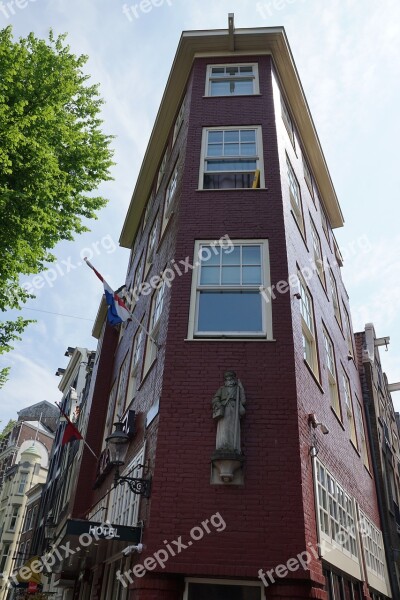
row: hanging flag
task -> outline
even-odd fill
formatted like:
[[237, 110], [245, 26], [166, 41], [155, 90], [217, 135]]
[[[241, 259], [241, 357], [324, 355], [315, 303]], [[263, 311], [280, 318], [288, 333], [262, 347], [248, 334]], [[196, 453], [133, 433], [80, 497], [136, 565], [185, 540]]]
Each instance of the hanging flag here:
[[83, 437], [78, 430], [71, 421], [68, 421], [67, 425], [64, 431], [63, 437], [61, 442], [61, 446], [63, 446], [73, 441], [83, 439]]
[[103, 284], [106, 300], [108, 307], [108, 320], [111, 325], [115, 325], [128, 320], [131, 318], [131, 313], [121, 298], [112, 289], [104, 279], [102, 275], [97, 271], [87, 258], [84, 259], [87, 265], [92, 269]]

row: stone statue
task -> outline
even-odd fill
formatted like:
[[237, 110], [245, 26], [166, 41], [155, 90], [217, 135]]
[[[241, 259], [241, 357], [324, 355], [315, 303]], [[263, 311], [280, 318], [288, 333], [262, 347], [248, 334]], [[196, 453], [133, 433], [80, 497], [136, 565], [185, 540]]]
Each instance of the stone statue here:
[[226, 371], [224, 374], [224, 385], [219, 388], [212, 401], [213, 417], [218, 421], [216, 439], [216, 451], [228, 453], [241, 454], [241, 434], [240, 419], [245, 413], [244, 405], [246, 401], [244, 389], [240, 381], [237, 378], [235, 371]]

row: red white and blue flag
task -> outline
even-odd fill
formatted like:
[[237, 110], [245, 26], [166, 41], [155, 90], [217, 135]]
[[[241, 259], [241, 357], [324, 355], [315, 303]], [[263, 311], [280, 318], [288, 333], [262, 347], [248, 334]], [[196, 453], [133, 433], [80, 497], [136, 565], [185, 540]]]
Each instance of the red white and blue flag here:
[[103, 284], [105, 296], [108, 307], [108, 320], [111, 325], [115, 325], [128, 320], [131, 318], [131, 313], [121, 298], [112, 289], [99, 272], [92, 265], [87, 258], [84, 259], [88, 266], [92, 269]]

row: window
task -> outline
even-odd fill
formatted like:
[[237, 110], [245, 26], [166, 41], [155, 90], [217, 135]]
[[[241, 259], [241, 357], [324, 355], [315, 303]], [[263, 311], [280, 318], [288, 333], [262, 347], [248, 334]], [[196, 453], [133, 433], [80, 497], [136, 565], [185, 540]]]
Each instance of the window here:
[[289, 186], [290, 198], [291, 205], [294, 216], [298, 226], [303, 236], [305, 235], [303, 214], [301, 198], [300, 187], [291, 164], [287, 156], [287, 169]]
[[311, 295], [308, 290], [304, 280], [300, 273], [298, 273], [301, 299], [300, 300], [300, 305], [304, 359], [316, 377], [319, 378], [317, 352], [314, 320], [313, 301]]
[[11, 531], [15, 531], [17, 521], [19, 512], [19, 505], [13, 505], [12, 510], [10, 517], [10, 521], [9, 530]]
[[119, 379], [115, 406], [114, 417], [114, 421], [120, 420], [123, 414], [125, 405], [126, 387], [129, 368], [128, 352], [127, 353], [120, 368]]
[[359, 450], [365, 466], [370, 470], [370, 465], [369, 460], [367, 442], [366, 438], [365, 425], [363, 415], [362, 407], [359, 401], [356, 396], [355, 401], [355, 411], [358, 433], [359, 446]]
[[21, 474], [21, 478], [19, 483], [18, 488], [17, 494], [19, 495], [23, 495], [25, 490], [26, 485], [28, 481], [28, 473], [26, 472], [22, 472]]
[[7, 561], [11, 544], [10, 543], [6, 543], [2, 545], [4, 546], [3, 547], [0, 562], [0, 573], [4, 573], [5, 566]]
[[237, 128], [231, 127], [229, 128], [212, 128], [203, 130], [202, 155], [202, 160], [200, 172], [199, 189], [224, 189], [264, 187], [262, 168], [262, 160], [261, 127], [255, 127]]
[[159, 335], [159, 327], [164, 301], [166, 283], [162, 281], [153, 296], [150, 315], [149, 331], [151, 336], [147, 336], [147, 341], [146, 345], [144, 369], [144, 374], [147, 372], [157, 357], [157, 347], [156, 343]]
[[352, 333], [349, 315], [345, 307], [344, 308], [344, 325], [348, 351], [349, 356], [353, 357], [354, 356], [353, 345], [352, 337]]
[[338, 294], [336, 281], [334, 277], [331, 269], [329, 269], [329, 276], [331, 292], [331, 296], [335, 317], [340, 327], [342, 327], [341, 313], [340, 310]]
[[352, 399], [351, 394], [350, 381], [347, 375], [343, 369], [342, 374], [343, 388], [346, 410], [349, 423], [350, 431], [350, 439], [354, 446], [358, 449], [357, 442], [357, 438], [356, 434], [355, 421], [353, 413]]
[[145, 276], [149, 269], [149, 268], [152, 263], [155, 252], [157, 236], [157, 216], [152, 227], [149, 234], [147, 250], [146, 263]]
[[320, 202], [320, 204], [321, 221], [323, 229], [328, 242], [329, 244], [329, 222], [324, 208]]
[[193, 271], [191, 313], [189, 327], [189, 338], [198, 337], [256, 337], [272, 339], [271, 305], [265, 301], [260, 293], [260, 287], [269, 287], [268, 240], [252, 240], [250, 241], [235, 241], [228, 247], [217, 246], [208, 242], [197, 242], [195, 248], [198, 267]]
[[167, 147], [163, 156], [159, 169], [158, 173], [157, 180], [156, 190], [158, 190], [166, 168], [168, 155], [168, 149]]
[[385, 580], [385, 562], [382, 535], [381, 531], [374, 526], [360, 508], [360, 528], [363, 534], [361, 537], [364, 550], [367, 569], [373, 572], [378, 578]]
[[162, 228], [162, 234], [165, 229], [169, 219], [172, 213], [172, 207], [175, 194], [177, 186], [178, 178], [178, 165], [176, 164], [167, 186], [165, 197]]
[[207, 75], [206, 96], [225, 96], [248, 95], [259, 94], [258, 67], [256, 64], [245, 64], [231, 65], [209, 65], [207, 68]]
[[317, 492], [318, 518], [321, 534], [339, 546], [342, 550], [346, 551], [355, 557], [358, 557], [354, 511], [354, 508], [352, 499], [326, 469], [318, 459], [316, 465]]
[[143, 219], [142, 231], [144, 231], [145, 228], [147, 223], [150, 211], [152, 204], [152, 198], [150, 197], [147, 202], [144, 212]]
[[326, 355], [326, 361], [328, 372], [328, 377], [329, 389], [331, 405], [339, 419], [341, 419], [341, 413], [337, 382], [336, 375], [336, 367], [334, 351], [333, 345], [330, 337], [324, 328], [323, 334], [324, 338], [324, 344]]
[[186, 101], [186, 97], [185, 97], [182, 102], [176, 119], [174, 127], [172, 144], [173, 146], [175, 142], [184, 119], [184, 114]]
[[135, 396], [137, 390], [140, 373], [139, 365], [140, 363], [140, 356], [144, 335], [144, 331], [140, 326], [135, 335], [133, 345], [131, 367], [130, 377], [128, 382], [127, 403], [125, 409], [127, 408]]
[[[105, 439], [111, 432], [113, 423], [113, 418], [115, 405], [117, 388], [116, 382], [115, 380], [110, 393], [108, 404], [108, 407], [105, 426], [104, 435]], [[105, 440], [103, 443], [103, 449], [105, 446]]]
[[183, 596], [183, 600], [208, 600], [212, 599], [225, 600], [264, 600], [265, 596], [263, 586], [260, 582], [242, 582], [234, 581], [194, 579], [187, 580], [185, 591]]
[[326, 287], [326, 281], [325, 276], [324, 263], [323, 259], [320, 239], [314, 224], [311, 219], [311, 228], [313, 247], [313, 256], [317, 272], [323, 286]]
[[[134, 494], [128, 485], [119, 485], [113, 489], [112, 495], [110, 523], [128, 526], [135, 526], [138, 522], [140, 494]], [[144, 449], [142, 449], [135, 457], [121, 475], [135, 478], [143, 478]]]
[[132, 311], [136, 304], [138, 297], [142, 280], [144, 263], [143, 258], [143, 254], [139, 260], [136, 269], [131, 288], [129, 289], [128, 294], [127, 303], [126, 303], [129, 310]]
[[307, 162], [303, 154], [302, 158], [303, 164], [304, 177], [311, 195], [314, 200], [314, 198], [313, 178], [311, 172]]
[[295, 140], [294, 125], [290, 114], [288, 110], [287, 106], [282, 97], [281, 98], [281, 110], [282, 118], [286, 128], [293, 147], [295, 147]]

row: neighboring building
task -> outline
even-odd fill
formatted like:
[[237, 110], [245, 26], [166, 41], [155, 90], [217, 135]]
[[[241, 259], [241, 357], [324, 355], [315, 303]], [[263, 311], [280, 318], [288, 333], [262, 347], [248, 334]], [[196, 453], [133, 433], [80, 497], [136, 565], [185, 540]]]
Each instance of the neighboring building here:
[[[72, 560], [63, 560], [60, 570], [75, 579], [74, 599], [197, 600], [208, 598], [243, 600], [318, 598], [322, 600], [377, 599], [391, 597], [374, 483], [365, 428], [361, 385], [356, 364], [348, 298], [341, 276], [342, 259], [332, 229], [343, 225], [342, 214], [283, 27], [237, 30], [230, 15], [228, 30], [183, 32], [119, 242], [131, 250], [125, 295], [135, 318], [116, 329], [105, 324], [106, 312], [102, 302], [93, 332], [99, 340], [88, 403], [91, 407], [85, 439], [101, 457], [96, 473], [89, 451], [84, 452], [70, 522], [56, 540], [79, 547]], [[151, 494], [138, 495], [123, 481], [115, 487], [111, 448], [107, 441], [121, 415], [130, 444], [121, 474], [135, 479], [136, 489], [151, 477]], [[77, 533], [108, 519], [116, 535], [82, 548]], [[124, 526], [136, 526], [145, 547], [142, 555], [136, 552], [137, 543], [129, 543]], [[233, 375], [227, 375], [227, 388], [221, 389], [223, 373], [234, 369], [244, 386], [229, 397]]]
[[388, 561], [388, 565], [394, 598], [400, 598], [400, 513], [399, 509], [400, 489], [400, 455], [398, 423], [394, 409], [391, 393], [400, 390], [400, 383], [389, 384], [386, 376], [382, 369], [379, 347], [388, 346], [390, 337], [377, 338], [373, 324], [367, 324], [364, 331], [355, 334], [357, 350], [357, 358], [363, 390], [363, 396], [370, 439], [372, 465], [377, 488], [377, 493], [381, 518], [383, 535]]
[[[37, 440], [46, 447], [48, 454], [50, 451], [53, 439], [48, 437], [48, 432], [55, 432], [55, 426], [59, 416], [59, 410], [53, 405], [46, 401], [41, 402], [27, 407], [18, 412], [18, 420], [12, 429], [0, 442], [0, 492], [2, 486], [4, 475], [7, 470], [14, 465], [17, 456], [20, 449], [26, 448], [30, 445], [32, 440]], [[37, 426], [40, 419], [40, 427]]]
[[22, 529], [27, 501], [26, 492], [37, 485], [45, 482], [47, 474], [48, 459], [49, 459], [47, 447], [51, 445], [54, 436], [50, 431], [45, 434], [43, 425], [41, 431], [42, 437], [47, 436], [47, 445], [38, 440], [23, 443], [17, 455], [14, 465], [5, 472], [3, 484], [0, 496], [0, 521], [1, 525], [0, 542], [0, 600], [5, 600], [10, 597], [9, 582], [15, 567], [15, 562], [18, 557], [19, 540]]
[[[41, 498], [36, 527], [31, 545], [31, 551], [36, 555], [43, 555], [51, 540], [46, 537], [46, 532], [53, 531], [55, 536], [57, 531], [62, 530], [71, 514], [73, 506], [84, 445], [74, 442], [62, 445], [62, 441], [67, 421], [58, 413], [58, 425], [50, 459], [48, 475]], [[62, 394], [60, 405], [62, 410], [76, 427], [84, 438], [86, 435], [88, 412], [87, 400], [95, 354], [96, 353], [80, 347], [73, 348], [69, 347], [64, 355], [70, 359], [65, 369], [58, 369], [57, 375], [62, 375], [58, 387]], [[59, 582], [61, 577], [57, 576], [58, 593], [62, 595], [62, 583], [67, 588], [71, 588], [71, 581]], [[55, 575], [47, 587], [53, 589]]]

